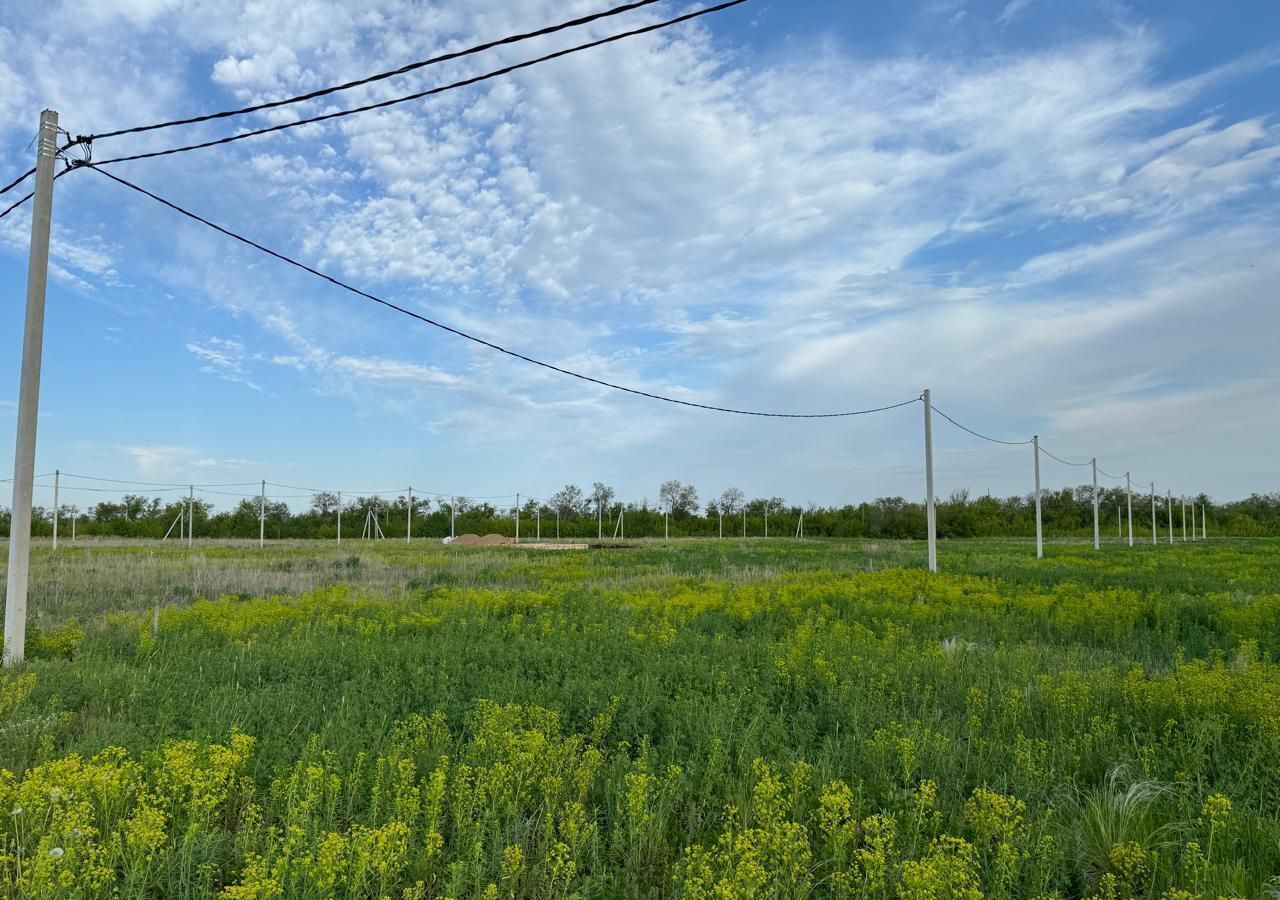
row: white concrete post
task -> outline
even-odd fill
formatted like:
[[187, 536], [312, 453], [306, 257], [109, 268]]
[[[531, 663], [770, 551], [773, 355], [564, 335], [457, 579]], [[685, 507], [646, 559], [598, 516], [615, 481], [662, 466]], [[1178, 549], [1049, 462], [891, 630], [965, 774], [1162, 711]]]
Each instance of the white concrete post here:
[[341, 530], [342, 508], [342, 496], [340, 490], [337, 494], [337, 524], [336, 541], [340, 546], [341, 540]]
[[73, 506], [72, 517], [72, 527], [71, 536], [74, 544], [76, 540], [76, 529], [78, 517], [78, 508]]
[[922, 395], [924, 410], [924, 431], [926, 482], [926, 519], [928, 550], [928, 571], [937, 573], [936, 529], [932, 443], [931, 420], [932, 407], [930, 389], [925, 389]]
[[1181, 499], [1181, 516], [1182, 538], [1183, 543], [1187, 542], [1186, 504], [1185, 495]]
[[536, 542], [540, 542], [540, 523], [541, 501], [539, 501], [536, 511], [535, 517], [536, 523], [536, 536], [535, 538]]
[[1092, 465], [1093, 489], [1093, 509], [1094, 531], [1094, 546], [1095, 550], [1100, 550], [1100, 532], [1099, 509], [1099, 501], [1097, 477], [1097, 467], [1096, 458], [1092, 458]]
[[24, 662], [32, 504], [49, 242], [52, 211], [54, 168], [58, 138], [58, 114], [51, 109], [41, 112], [37, 141], [36, 176], [31, 221], [23, 348], [18, 402], [3, 647], [4, 666], [15, 666]]
[[265, 547], [265, 480], [263, 480], [261, 485], [260, 504], [260, 548]]
[[410, 485], [407, 489], [407, 512], [406, 543], [411, 543], [411, 532], [413, 505], [412, 500], [412, 489]]
[[1035, 486], [1035, 514], [1036, 536], [1036, 552], [1037, 558], [1043, 558], [1043, 531], [1042, 524], [1040, 467], [1038, 435], [1034, 435], [1033, 439]]
[[722, 508], [719, 512], [719, 538], [723, 540], [723, 511]]
[[515, 543], [519, 544], [519, 534], [520, 496], [517, 492], [515, 507]]
[[597, 497], [597, 508], [598, 530], [598, 540], [602, 540], [602, 509], [600, 499]]
[[1131, 549], [1134, 545], [1133, 513], [1132, 502], [1132, 489], [1130, 472], [1126, 472], [1126, 487], [1128, 514], [1128, 542]]
[[1205, 506], [1202, 502], [1201, 507], [1201, 515], [1202, 539], [1207, 541], [1207, 515]]
[[1171, 490], [1167, 490], [1167, 513], [1168, 527], [1169, 543], [1171, 546], [1174, 542], [1174, 530], [1172, 518], [1172, 509]]
[[1150, 490], [1151, 510], [1152, 541], [1153, 546], [1158, 545], [1158, 534], [1156, 520], [1156, 505], [1154, 487], [1154, 482], [1152, 482]]
[[188, 520], [188, 546], [190, 550], [193, 546], [194, 505], [194, 486], [189, 484], [189, 496], [188, 507], [189, 511]]
[[54, 478], [54, 491], [52, 531], [52, 547], [53, 551], [57, 551], [58, 545], [59, 507], [60, 486], [60, 470], [55, 469]]

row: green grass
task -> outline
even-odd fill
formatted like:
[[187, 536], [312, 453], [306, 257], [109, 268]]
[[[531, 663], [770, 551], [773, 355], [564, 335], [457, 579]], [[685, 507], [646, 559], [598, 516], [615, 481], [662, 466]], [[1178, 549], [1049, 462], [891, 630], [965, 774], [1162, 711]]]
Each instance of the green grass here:
[[1026, 541], [943, 542], [938, 576], [921, 571], [921, 543], [778, 540], [651, 543], [602, 552], [459, 549], [428, 543], [163, 546], [111, 543], [38, 550], [33, 567], [31, 662], [0, 685], [0, 764], [17, 774], [0, 784], [8, 850], [0, 862], [0, 896], [259, 897], [1263, 897], [1280, 867], [1280, 540], [1146, 546], [1051, 544], [1043, 561]]

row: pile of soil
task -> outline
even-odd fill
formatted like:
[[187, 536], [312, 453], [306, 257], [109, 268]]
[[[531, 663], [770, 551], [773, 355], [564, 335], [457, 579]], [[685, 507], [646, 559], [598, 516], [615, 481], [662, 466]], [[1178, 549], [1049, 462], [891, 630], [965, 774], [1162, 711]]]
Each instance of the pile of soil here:
[[493, 533], [481, 537], [475, 534], [467, 533], [456, 537], [450, 544], [462, 546], [488, 546], [509, 544], [514, 543], [514, 539], [499, 534]]

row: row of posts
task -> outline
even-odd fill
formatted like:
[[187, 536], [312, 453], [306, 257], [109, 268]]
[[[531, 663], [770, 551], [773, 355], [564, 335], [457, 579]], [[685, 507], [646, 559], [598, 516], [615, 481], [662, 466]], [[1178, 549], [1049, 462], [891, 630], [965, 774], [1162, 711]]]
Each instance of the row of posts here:
[[[936, 510], [934, 488], [931, 421], [932, 417], [931, 391], [927, 389], [923, 391], [926, 486], [927, 495], [926, 512], [928, 539], [928, 568], [930, 572], [937, 572]], [[1031, 440], [1034, 457], [1034, 497], [1037, 558], [1044, 558], [1039, 438], [1036, 434]], [[1199, 539], [1197, 533], [1195, 502], [1191, 503], [1191, 526], [1189, 539], [1187, 528], [1187, 501], [1181, 497], [1182, 521], [1182, 540], [1207, 540], [1207, 519], [1204, 503], [1200, 504]], [[1093, 540], [1094, 550], [1100, 550], [1100, 520], [1097, 457], [1090, 460], [1092, 475]], [[1127, 471], [1125, 475], [1128, 515], [1128, 545], [1134, 547], [1132, 479]], [[1157, 525], [1157, 498], [1154, 481], [1150, 486], [1152, 545], [1159, 545]], [[1173, 517], [1172, 493], [1167, 491], [1166, 496], [1169, 544], [1175, 543]], [[1118, 507], [1118, 537], [1122, 537], [1120, 530]]]

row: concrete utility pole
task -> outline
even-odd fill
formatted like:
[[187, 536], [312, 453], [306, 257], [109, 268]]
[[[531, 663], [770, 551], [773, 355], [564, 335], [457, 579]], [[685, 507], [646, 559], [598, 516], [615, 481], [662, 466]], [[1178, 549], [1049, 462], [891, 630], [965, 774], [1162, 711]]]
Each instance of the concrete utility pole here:
[[411, 542], [411, 531], [413, 507], [412, 494], [412, 489], [410, 485], [407, 490], [407, 516], [406, 539], [407, 544]]
[[1134, 545], [1133, 515], [1132, 502], [1132, 489], [1130, 472], [1126, 472], [1126, 485], [1128, 516], [1128, 542], [1131, 549]]
[[924, 410], [924, 428], [926, 491], [926, 519], [928, 554], [928, 571], [937, 573], [936, 525], [931, 420], [932, 407], [930, 389], [925, 389], [922, 395]]
[[1191, 539], [1194, 543], [1198, 538], [1198, 533], [1196, 527], [1195, 500], [1192, 500], [1191, 507]]
[[598, 530], [598, 541], [602, 539], [602, 506], [599, 498], [597, 498], [597, 508]]
[[451, 516], [450, 520], [451, 530], [451, 540], [456, 538], [456, 496], [451, 498]]
[[32, 209], [23, 348], [16, 433], [3, 649], [4, 666], [15, 666], [24, 662], [33, 488], [50, 230], [52, 211], [54, 170], [58, 136], [58, 114], [51, 109], [41, 112], [37, 144], [36, 176]]
[[55, 469], [54, 478], [54, 496], [53, 509], [52, 532], [52, 548], [55, 552], [58, 547], [59, 503], [59, 498], [60, 470]]
[[1151, 510], [1152, 540], [1153, 546], [1158, 545], [1158, 535], [1156, 519], [1156, 505], [1154, 487], [1154, 482], [1152, 482], [1150, 490]]
[[341, 544], [341, 529], [342, 507], [342, 500], [341, 493], [340, 490], [337, 494], [337, 531], [336, 536], [337, 540], [337, 544]]
[[265, 547], [265, 479], [261, 483], [260, 506], [260, 548]]
[[1181, 516], [1182, 538], [1183, 543], [1187, 542], [1186, 507], [1186, 500], [1184, 495], [1180, 500], [1181, 504]]
[[1201, 536], [1203, 540], [1207, 540], [1207, 516], [1205, 506], [1202, 502], [1201, 507], [1201, 522], [1202, 534]]
[[520, 503], [519, 498], [520, 496], [517, 492], [515, 507], [515, 543], [519, 544], [519, 525]]
[[1172, 508], [1171, 491], [1167, 490], [1167, 515], [1168, 525], [1169, 543], [1171, 546], [1174, 542], [1174, 530], [1172, 518]]
[[1096, 458], [1092, 458], [1093, 496], [1094, 541], [1094, 550], [1100, 550], [1099, 500], [1097, 478], [1097, 465]]
[[1043, 532], [1042, 525], [1040, 467], [1038, 435], [1033, 435], [1035, 489], [1035, 513], [1036, 535], [1036, 552], [1037, 558], [1043, 558]]
[[193, 545], [194, 506], [194, 485], [189, 485], [189, 501], [188, 505], [189, 509], [188, 524], [188, 542], [189, 550]]

